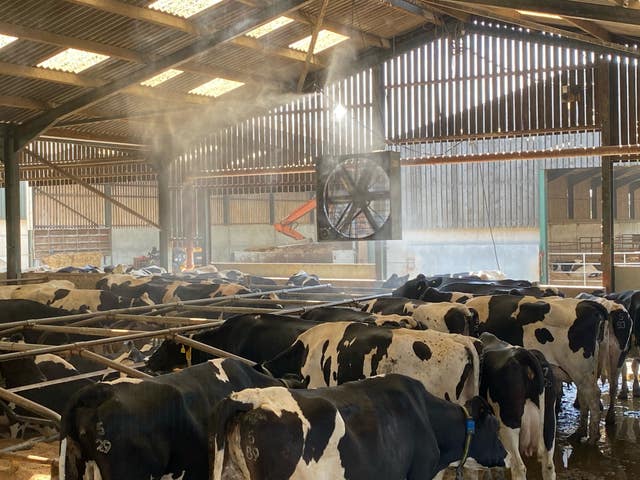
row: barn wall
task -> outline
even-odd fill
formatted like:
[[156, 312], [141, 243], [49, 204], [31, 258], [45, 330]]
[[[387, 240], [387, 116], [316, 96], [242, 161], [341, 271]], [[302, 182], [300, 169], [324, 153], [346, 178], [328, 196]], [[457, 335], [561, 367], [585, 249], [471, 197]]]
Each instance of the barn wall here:
[[[212, 258], [216, 261], [251, 261], [251, 254], [243, 251], [247, 249], [262, 249], [277, 246], [289, 245], [300, 243], [276, 231], [271, 224], [256, 224], [218, 225], [211, 226], [211, 244]], [[298, 226], [297, 230], [307, 238], [315, 240], [315, 224], [304, 224]]]
[[153, 247], [159, 248], [159, 233], [157, 229], [146, 227], [137, 227], [135, 228], [113, 228], [111, 232], [111, 263], [115, 265], [120, 264], [133, 264], [133, 258], [146, 255]]
[[[29, 244], [28, 223], [26, 219], [22, 219], [20, 224], [21, 236], [21, 265], [23, 269], [29, 268]], [[6, 223], [4, 219], [0, 219], [0, 272], [6, 271]]]
[[[539, 230], [535, 228], [499, 228], [491, 231], [487, 229], [413, 230], [405, 233], [403, 241], [392, 241], [386, 242], [388, 262], [387, 268], [389, 273], [417, 273], [434, 274], [489, 270], [501, 270], [511, 278], [539, 280]], [[492, 235], [495, 242], [495, 249], [492, 239]]]

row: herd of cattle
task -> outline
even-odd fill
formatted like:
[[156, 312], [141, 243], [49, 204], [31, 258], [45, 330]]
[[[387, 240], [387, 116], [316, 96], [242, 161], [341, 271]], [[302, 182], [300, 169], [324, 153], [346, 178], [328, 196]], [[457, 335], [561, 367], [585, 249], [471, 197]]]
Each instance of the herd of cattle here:
[[[556, 422], [563, 382], [576, 384], [581, 418], [574, 437], [595, 445], [599, 438], [601, 411], [599, 378], [609, 378], [610, 400], [605, 421], [613, 422], [619, 372], [640, 337], [640, 291], [563, 298], [557, 290], [512, 280], [493, 281], [420, 275], [396, 288], [390, 296], [380, 297], [353, 308], [335, 307], [310, 308], [299, 316], [266, 313], [229, 316], [220, 326], [192, 334], [193, 339], [246, 359], [220, 359], [170, 340], [142, 346], [129, 343], [112, 357], [133, 364], [145, 361], [144, 370], [155, 376], [143, 379], [109, 376], [96, 381], [83, 374], [105, 368], [70, 353], [64, 360], [51, 354], [0, 362], [3, 385], [62, 414], [60, 433], [60, 478], [65, 480], [212, 479], [420, 479], [440, 477], [448, 466], [471, 468], [508, 466], [514, 479], [526, 479], [525, 456], [538, 458], [544, 480], [555, 479], [554, 455]], [[246, 284], [201, 277], [177, 279], [160, 276], [138, 278], [113, 274], [99, 280], [95, 290], [78, 289], [60, 280], [37, 285], [0, 287], [0, 323], [20, 320], [248, 293], [252, 291]], [[78, 335], [47, 335], [26, 328], [19, 339], [32, 343], [65, 343], [84, 339]], [[78, 375], [78, 380], [27, 390], [21, 386]], [[291, 284], [316, 284], [318, 279], [302, 274]], [[5, 419], [17, 434], [15, 417], [8, 411]], [[635, 361], [633, 394], [640, 395]], [[625, 375], [620, 396], [629, 395]]]

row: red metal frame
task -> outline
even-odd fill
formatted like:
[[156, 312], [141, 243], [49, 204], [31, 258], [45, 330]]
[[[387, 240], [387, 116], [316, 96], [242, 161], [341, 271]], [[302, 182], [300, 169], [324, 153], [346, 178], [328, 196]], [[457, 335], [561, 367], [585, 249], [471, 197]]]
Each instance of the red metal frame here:
[[297, 240], [301, 240], [305, 239], [304, 235], [294, 229], [291, 225], [308, 213], [315, 209], [317, 204], [316, 199], [311, 199], [297, 208], [289, 215], [279, 222], [274, 224], [274, 228], [281, 233]]

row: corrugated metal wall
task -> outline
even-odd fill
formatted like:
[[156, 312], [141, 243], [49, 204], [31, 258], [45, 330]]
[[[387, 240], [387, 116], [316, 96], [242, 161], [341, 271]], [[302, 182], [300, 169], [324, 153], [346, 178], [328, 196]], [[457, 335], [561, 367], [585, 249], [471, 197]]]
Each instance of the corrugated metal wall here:
[[[142, 152], [136, 150], [115, 148], [62, 141], [38, 140], [30, 143], [27, 147], [30, 151], [72, 174], [89, 183], [96, 184], [122, 182], [155, 181], [156, 174]], [[23, 151], [19, 155], [21, 181], [28, 181], [31, 186], [43, 186], [74, 183], [70, 179], [60, 172], [46, 166], [35, 157]], [[3, 169], [0, 173], [0, 183], [4, 182]]]
[[[186, 178], [213, 194], [210, 213], [213, 223], [269, 223], [271, 213], [267, 207], [268, 193], [314, 191], [313, 165], [316, 155], [369, 151], [382, 146], [401, 152], [402, 158], [444, 156], [599, 145], [595, 104], [595, 66], [598, 59], [592, 52], [512, 38], [489, 26], [487, 32], [445, 36], [384, 63], [380, 68], [370, 69], [255, 118], [209, 136], [174, 162], [172, 173], [177, 203], [183, 201], [179, 186]], [[483, 228], [489, 226], [536, 226], [538, 218], [537, 177], [539, 169], [598, 165], [598, 158], [568, 160], [504, 162], [478, 165], [458, 164], [403, 168], [405, 226], [417, 229], [450, 228]], [[621, 62], [621, 76], [627, 67], [637, 69], [637, 64]], [[228, 195], [225, 217], [222, 195]], [[335, 116], [340, 107], [344, 116]], [[304, 200], [290, 206], [289, 212]]]
[[[591, 167], [600, 165], [600, 157], [581, 157], [583, 158], [475, 163], [464, 163], [406, 167], [402, 169], [403, 187], [403, 224], [413, 229], [511, 227], [534, 227], [538, 225], [539, 208], [538, 176], [541, 169]], [[493, 139], [412, 145], [401, 150], [406, 155], [430, 155], [449, 150], [455, 150], [459, 154], [537, 149], [550, 149], [567, 145], [590, 147], [599, 145], [599, 133], [589, 132], [558, 135], [534, 136], [527, 139]]]
[[[278, 222], [288, 216], [293, 210], [314, 197], [313, 193], [309, 192], [294, 193], [258, 194], [248, 195], [211, 195], [210, 200], [210, 221], [212, 225], [239, 224], [261, 224]], [[297, 220], [297, 224], [310, 224], [313, 220], [313, 216], [309, 214]]]
[[[149, 226], [144, 221], [128, 213], [79, 185], [73, 184], [59, 184], [61, 185], [39, 186], [33, 186], [33, 229], [48, 229], [57, 227], [90, 228], [102, 228], [106, 226], [119, 227], [140, 227]], [[112, 184], [92, 185], [97, 189], [110, 195], [116, 200], [137, 211], [150, 220], [156, 222], [158, 218], [157, 203], [157, 186], [155, 182], [142, 182], [135, 184]]]

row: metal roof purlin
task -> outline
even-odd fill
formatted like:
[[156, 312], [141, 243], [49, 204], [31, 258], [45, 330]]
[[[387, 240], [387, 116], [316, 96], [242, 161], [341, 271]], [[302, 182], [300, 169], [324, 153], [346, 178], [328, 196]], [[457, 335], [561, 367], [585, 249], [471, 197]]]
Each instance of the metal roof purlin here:
[[54, 124], [59, 118], [91, 105], [120, 91], [167, 69], [176, 67], [202, 53], [218, 45], [231, 40], [259, 26], [265, 22], [299, 8], [310, 2], [310, 0], [280, 0], [272, 5], [261, 10], [255, 14], [249, 16], [229, 27], [197, 39], [191, 44], [169, 55], [159, 59], [125, 78], [115, 80], [71, 100], [18, 127], [18, 146], [22, 147]]
[[[45, 31], [26, 27], [6, 22], [0, 22], [0, 32], [11, 34], [23, 39], [54, 45], [64, 48], [75, 48], [89, 51], [137, 63], [149, 63], [156, 59], [157, 55], [141, 53], [137, 51], [92, 41], [83, 40], [68, 36], [55, 34]], [[208, 75], [212, 77], [223, 76], [246, 83], [258, 80], [263, 83], [273, 81], [257, 72], [248, 73], [234, 70], [230, 68], [192, 62], [188, 62], [182, 65], [181, 69], [187, 72]]]
[[[165, 27], [182, 31], [195, 36], [205, 36], [212, 33], [210, 27], [201, 23], [164, 12], [132, 5], [116, 0], [65, 0], [71, 3], [87, 6], [111, 13], [123, 16], [130, 19], [153, 23]], [[264, 54], [278, 56], [303, 62], [304, 56], [300, 57], [297, 51], [283, 47], [271, 47], [253, 38], [247, 37], [239, 37], [231, 40], [233, 44], [259, 51]], [[314, 63], [320, 63], [314, 57]]]
[[640, 10], [631, 8], [625, 8], [620, 6], [593, 4], [581, 2], [567, 1], [560, 2], [556, 0], [476, 0], [469, 2], [458, 0], [451, 0], [459, 4], [471, 3], [475, 6], [496, 7], [524, 10], [550, 14], [554, 14], [566, 17], [579, 18], [587, 20], [595, 20], [629, 24], [635, 25], [640, 24]]
[[[490, 18], [507, 24], [511, 24], [537, 31], [549, 33], [563, 37], [564, 42], [568, 39], [574, 40], [588, 44], [604, 47], [612, 51], [628, 55], [635, 58], [640, 57], [640, 53], [637, 49], [623, 45], [619, 43], [604, 41], [598, 38], [556, 27], [547, 24], [529, 20], [527, 17], [518, 13], [512, 8], [518, 8], [519, 4], [514, 6], [509, 9], [500, 7], [495, 9], [485, 9], [482, 5], [478, 8], [475, 3], [463, 2], [455, 0], [440, 0], [437, 2], [433, 0], [423, 0], [427, 3], [437, 5], [443, 4], [467, 13], [481, 17]], [[482, 3], [494, 2], [497, 3], [502, 0], [486, 0]]]

